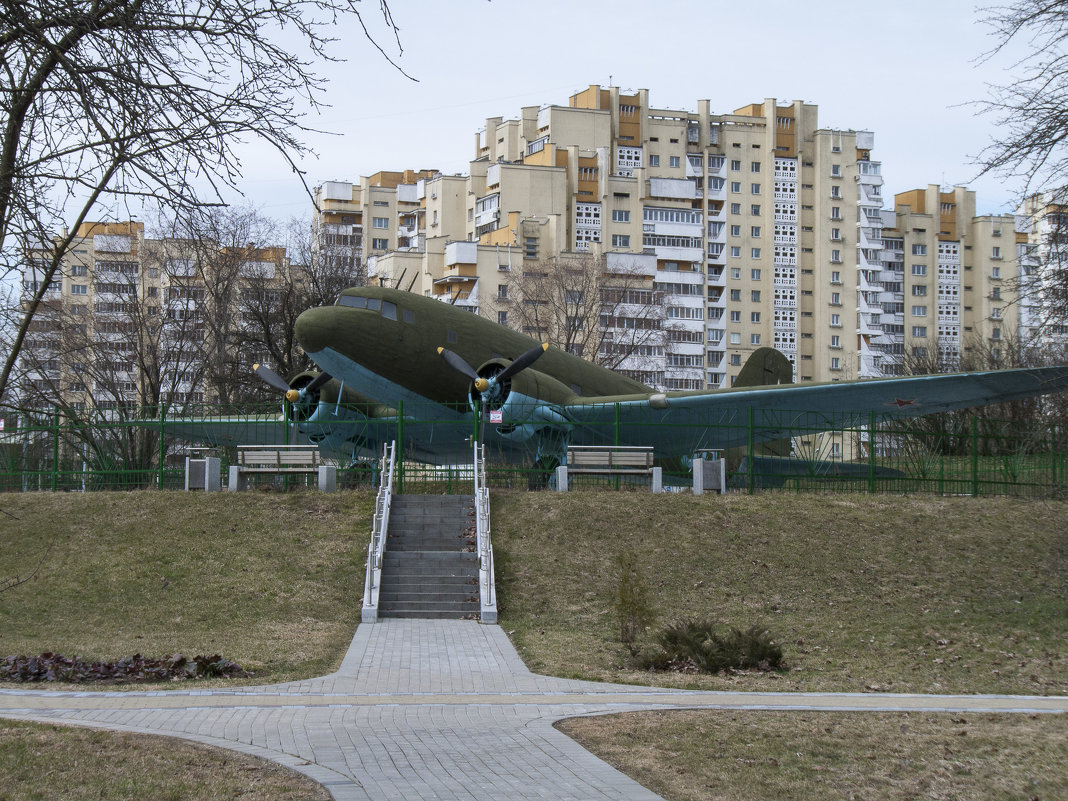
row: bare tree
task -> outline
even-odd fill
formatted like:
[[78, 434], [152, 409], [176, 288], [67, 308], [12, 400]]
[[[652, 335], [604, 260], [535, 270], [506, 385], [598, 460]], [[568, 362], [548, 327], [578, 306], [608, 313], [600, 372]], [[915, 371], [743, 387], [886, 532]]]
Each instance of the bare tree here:
[[[315, 63], [330, 59], [330, 37], [341, 17], [355, 18], [376, 48], [361, 14], [360, 0], [218, 0], [204, 4], [178, 4], [152, 0], [29, 0], [4, 3], [0, 9], [0, 250], [3, 271], [22, 270], [26, 253], [48, 247], [50, 255], [41, 266], [39, 285], [23, 307], [0, 378], [0, 400], [7, 394], [9, 381], [32, 320], [48, 293], [80, 226], [99, 202], [152, 202], [176, 212], [221, 203], [221, 191], [235, 184], [241, 170], [234, 144], [249, 138], [265, 141], [293, 165], [306, 150], [300, 104], [317, 107], [322, 83], [313, 70]], [[396, 31], [387, 0], [378, 0], [386, 28]], [[68, 232], [53, 243], [51, 233], [66, 223]]]
[[982, 112], [993, 116], [999, 138], [980, 153], [981, 175], [991, 172], [1023, 180], [1023, 195], [1046, 188], [1061, 188], [1068, 165], [1068, 30], [1068, 0], [1015, 0], [1007, 5], [981, 9], [981, 21], [990, 28], [996, 44], [982, 57], [990, 59], [1006, 51], [1011, 43], [1024, 42], [1030, 51], [1011, 65], [1012, 77], [1008, 83], [991, 86], [989, 99], [978, 104]]
[[609, 272], [603, 258], [589, 255], [560, 257], [527, 265], [510, 276], [506, 289], [488, 304], [493, 313], [505, 312], [505, 320], [508, 325], [533, 337], [546, 341], [563, 350], [607, 367], [624, 371], [640, 371], [641, 366], [663, 357], [667, 331], [662, 293], [655, 291], [648, 279], [630, 272]]

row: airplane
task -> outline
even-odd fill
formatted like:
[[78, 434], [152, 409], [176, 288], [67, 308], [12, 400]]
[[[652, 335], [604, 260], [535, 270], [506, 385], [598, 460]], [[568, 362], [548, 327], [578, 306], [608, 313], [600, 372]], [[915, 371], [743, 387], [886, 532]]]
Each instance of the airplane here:
[[377, 457], [383, 444], [399, 437], [405, 458], [436, 465], [469, 463], [472, 439], [476, 438], [501, 460], [517, 462], [533, 460], [534, 469], [549, 472], [564, 459], [568, 445], [650, 445], [661, 462], [688, 466], [699, 451], [736, 449], [757, 442], [775, 443], [820, 431], [856, 429], [889, 418], [905, 418], [1020, 399], [1068, 389], [1068, 365], [824, 383], [793, 384], [789, 359], [773, 348], [761, 348], [750, 357], [731, 389], [661, 391], [442, 301], [384, 287], [355, 287], [344, 290], [332, 305], [305, 310], [296, 320], [296, 339], [322, 372], [304, 372], [288, 382], [263, 365], [255, 368], [262, 378], [285, 394], [292, 407], [292, 422], [281, 426], [278, 420], [190, 422], [179, 435], [215, 445], [281, 443], [302, 437], [319, 445], [321, 451], [354, 464]]

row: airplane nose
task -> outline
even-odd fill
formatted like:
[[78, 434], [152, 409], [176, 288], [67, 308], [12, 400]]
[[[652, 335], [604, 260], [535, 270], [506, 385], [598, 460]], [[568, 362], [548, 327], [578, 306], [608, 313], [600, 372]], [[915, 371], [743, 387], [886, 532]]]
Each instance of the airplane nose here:
[[326, 306], [309, 309], [300, 314], [295, 323], [295, 333], [297, 340], [305, 351], [310, 354], [318, 353], [328, 347], [337, 340], [338, 321], [338, 308]]

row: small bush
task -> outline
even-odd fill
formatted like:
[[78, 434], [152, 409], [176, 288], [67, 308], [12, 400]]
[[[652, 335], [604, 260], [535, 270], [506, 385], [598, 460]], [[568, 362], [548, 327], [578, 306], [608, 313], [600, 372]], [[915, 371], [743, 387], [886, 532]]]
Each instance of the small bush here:
[[620, 627], [620, 640], [635, 657], [639, 650], [637, 638], [652, 616], [646, 584], [636, 552], [631, 549], [620, 551], [616, 559], [618, 579], [616, 596], [614, 605]]
[[663, 628], [656, 637], [660, 650], [642, 657], [641, 663], [646, 669], [708, 672], [713, 673], [735, 670], [778, 670], [784, 668], [783, 652], [767, 630], [755, 625], [743, 631], [707, 619], [678, 621]]

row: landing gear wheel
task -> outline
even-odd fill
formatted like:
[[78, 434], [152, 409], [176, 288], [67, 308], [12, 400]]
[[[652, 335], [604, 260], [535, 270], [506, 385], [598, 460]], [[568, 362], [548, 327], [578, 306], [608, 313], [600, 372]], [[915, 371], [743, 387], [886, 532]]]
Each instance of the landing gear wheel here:
[[555, 471], [560, 461], [555, 457], [539, 457], [533, 464], [528, 478], [529, 482], [529, 491], [539, 491], [549, 488], [555, 479]]

